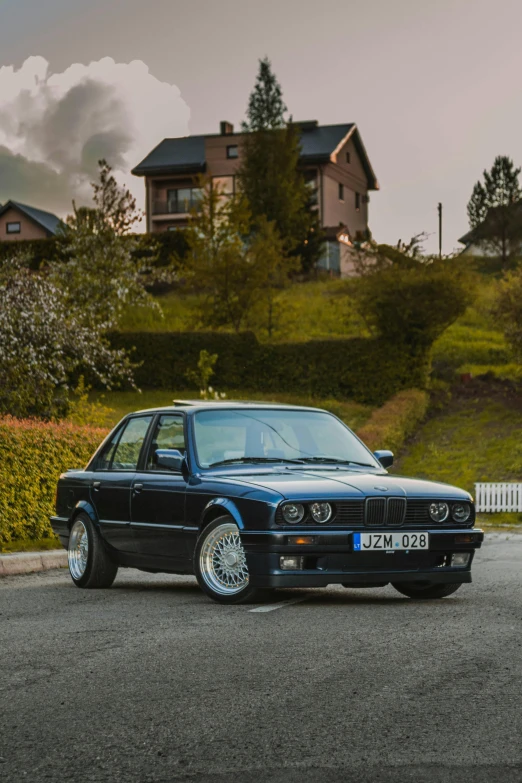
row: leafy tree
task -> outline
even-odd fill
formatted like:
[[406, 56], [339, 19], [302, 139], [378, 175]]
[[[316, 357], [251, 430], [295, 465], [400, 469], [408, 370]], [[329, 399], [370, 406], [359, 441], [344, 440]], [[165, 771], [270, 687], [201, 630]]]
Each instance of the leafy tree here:
[[86, 322], [100, 325], [107, 330], [117, 327], [125, 311], [129, 306], [150, 308], [156, 311], [159, 319], [163, 316], [157, 301], [146, 291], [146, 286], [159, 279], [169, 279], [170, 268], [158, 269], [154, 266], [155, 256], [149, 249], [147, 253], [138, 252], [143, 249], [140, 238], [126, 235], [130, 228], [140, 217], [136, 209], [135, 201], [130, 192], [117, 184], [106, 161], [100, 160], [99, 183], [93, 183], [95, 208], [78, 207], [73, 203], [73, 214], [67, 218], [66, 224], [61, 232], [58, 258], [51, 265], [51, 280], [66, 292], [66, 307], [75, 308], [82, 313]]
[[249, 322], [265, 333], [268, 339], [272, 339], [276, 330], [285, 314], [278, 300], [278, 295], [282, 289], [288, 286], [290, 277], [299, 267], [299, 258], [286, 254], [284, 244], [280, 236], [274, 222], [268, 222], [266, 218], [262, 217], [259, 222], [258, 229], [251, 242], [249, 251], [255, 271], [252, 282], [257, 286], [257, 295], [250, 315]]
[[145, 258], [135, 259], [132, 252], [139, 244], [131, 238], [118, 236], [97, 209], [74, 207], [74, 214], [67, 219], [67, 225], [63, 233], [61, 252], [66, 261], [58, 260], [50, 264], [52, 281], [64, 290], [66, 307], [79, 311], [87, 323], [101, 325], [107, 330], [116, 328], [128, 307], [147, 307], [155, 310], [161, 319], [162, 314], [158, 304], [146, 290], [145, 285], [150, 279], [148, 273], [152, 273], [152, 267]]
[[123, 351], [112, 349], [103, 334], [102, 327], [94, 322], [87, 324], [78, 309], [67, 306], [67, 293], [53, 282], [49, 275], [32, 271], [27, 268], [27, 259], [15, 257], [0, 263], [0, 412], [20, 417], [60, 418], [68, 412], [71, 378], [81, 371], [87, 372], [105, 386], [110, 387], [124, 381], [132, 383], [132, 368]]
[[493, 309], [494, 314], [503, 329], [506, 339], [511, 346], [518, 361], [522, 362], [522, 270], [515, 270], [505, 275], [500, 284], [500, 288], [498, 296]]
[[428, 351], [436, 339], [465, 311], [471, 300], [472, 290], [469, 274], [452, 259], [425, 258], [420, 259], [405, 255], [395, 248], [379, 246], [373, 257], [369, 257], [361, 278], [351, 283], [351, 290], [355, 299], [356, 307], [372, 333], [394, 344], [400, 344], [412, 354]]
[[93, 191], [93, 199], [99, 216], [107, 226], [115, 234], [121, 236], [129, 233], [133, 226], [142, 218], [142, 213], [136, 208], [136, 201], [129, 190], [124, 187], [120, 187], [112, 173], [112, 169], [105, 159], [99, 160], [99, 180], [92, 183]]
[[251, 232], [251, 215], [245, 197], [227, 199], [220, 190], [202, 180], [200, 184], [203, 192], [198, 211], [193, 213], [191, 221], [185, 232], [189, 250], [185, 259], [186, 279], [197, 290], [206, 292], [202, 308], [198, 314], [198, 322], [205, 327], [230, 327], [237, 332], [258, 318], [267, 324], [267, 330], [271, 331], [273, 323], [272, 317], [269, 313], [273, 305], [274, 291], [284, 285], [297, 261], [285, 255], [283, 243], [274, 225], [262, 218], [256, 231]]
[[482, 242], [484, 246], [500, 256], [503, 266], [506, 266], [510, 258], [519, 251], [522, 238], [522, 211], [513, 206], [520, 201], [522, 194], [519, 182], [520, 168], [515, 168], [512, 160], [506, 156], [497, 156], [490, 171], [484, 170], [483, 175], [484, 179], [483, 183], [479, 181], [475, 184], [467, 209], [470, 227], [473, 231], [476, 240]]
[[238, 174], [240, 187], [250, 206], [253, 226], [262, 218], [274, 223], [285, 245], [286, 251], [302, 257], [307, 268], [311, 268], [319, 256], [321, 231], [317, 213], [311, 207], [311, 194], [298, 167], [300, 152], [300, 132], [297, 126], [285, 118], [286, 107], [283, 101], [281, 87], [272, 71], [270, 62], [266, 58], [261, 60], [256, 84], [250, 97], [247, 112], [247, 120], [243, 125], [244, 134], [242, 150], [242, 161]]

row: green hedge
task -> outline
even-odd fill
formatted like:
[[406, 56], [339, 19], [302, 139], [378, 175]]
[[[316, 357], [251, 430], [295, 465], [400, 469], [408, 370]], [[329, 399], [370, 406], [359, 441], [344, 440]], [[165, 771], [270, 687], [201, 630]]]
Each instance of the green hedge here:
[[[123, 240], [139, 240], [140, 246], [133, 251], [133, 258], [142, 260], [155, 256], [155, 266], [161, 267], [169, 265], [177, 258], [181, 259], [187, 254], [187, 241], [183, 231], [171, 231], [169, 232], [153, 233], [125, 236]], [[41, 239], [21, 240], [14, 242], [0, 240], [0, 261], [11, 256], [14, 248], [17, 252], [21, 251], [28, 256], [30, 269], [39, 269], [43, 261], [47, 261], [59, 258], [65, 259], [59, 237], [50, 237]]]
[[358, 430], [357, 434], [371, 450], [382, 449], [392, 449], [395, 453], [399, 451], [408, 437], [413, 434], [426, 414], [429, 401], [428, 392], [418, 389], [410, 389], [399, 392], [381, 407], [373, 411], [368, 421]]
[[56, 485], [60, 473], [71, 467], [83, 467], [107, 433], [105, 429], [71, 425], [66, 423], [47, 423], [29, 420], [19, 420], [7, 417], [0, 420], [0, 549], [11, 541], [19, 539], [40, 539], [53, 535], [48, 518], [54, 513]]
[[26, 254], [29, 259], [29, 267], [36, 270], [40, 268], [42, 262], [50, 260], [56, 257], [59, 252], [59, 245], [56, 237], [50, 237], [41, 239], [10, 241], [0, 241], [0, 262], [11, 256], [14, 250]]
[[260, 344], [253, 333], [232, 334], [218, 333], [165, 333], [141, 332], [137, 333], [114, 333], [110, 336], [113, 346], [131, 351], [133, 360], [141, 363], [136, 372], [136, 383], [144, 388], [189, 389], [194, 386], [186, 377], [187, 370], [195, 368], [202, 348], [219, 355], [211, 385], [218, 389], [239, 388], [267, 393], [274, 392], [298, 392], [316, 397], [348, 398], [365, 404], [379, 405], [401, 389], [426, 386], [429, 369], [429, 358], [427, 354], [412, 354], [403, 346], [373, 339], [317, 340], [301, 343], [275, 344]]

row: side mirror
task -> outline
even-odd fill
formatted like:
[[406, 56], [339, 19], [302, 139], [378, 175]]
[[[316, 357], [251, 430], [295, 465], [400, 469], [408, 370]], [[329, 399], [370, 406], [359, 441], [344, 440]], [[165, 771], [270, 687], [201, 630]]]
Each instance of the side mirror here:
[[154, 454], [154, 464], [158, 467], [177, 472], [181, 472], [183, 464], [185, 460], [184, 456], [178, 449], [157, 449]]
[[374, 452], [374, 455], [381, 464], [383, 468], [387, 468], [393, 465], [394, 460], [394, 456], [392, 451], [388, 450], [378, 450]]

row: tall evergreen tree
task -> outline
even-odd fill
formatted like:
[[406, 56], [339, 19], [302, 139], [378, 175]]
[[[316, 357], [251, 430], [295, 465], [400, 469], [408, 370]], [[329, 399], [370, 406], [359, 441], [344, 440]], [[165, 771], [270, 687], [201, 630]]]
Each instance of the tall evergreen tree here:
[[522, 238], [522, 211], [520, 203], [522, 193], [519, 181], [520, 168], [515, 168], [513, 161], [508, 156], [497, 156], [490, 171], [483, 170], [484, 181], [475, 183], [467, 209], [470, 227], [473, 229], [475, 237], [490, 251], [499, 255], [503, 266], [507, 265], [511, 257], [520, 253]]
[[298, 167], [300, 152], [300, 132], [298, 127], [285, 118], [286, 108], [279, 83], [273, 72], [269, 59], [261, 59], [255, 87], [250, 95], [247, 112], [247, 120], [243, 123], [244, 139], [242, 151], [242, 163], [238, 173], [240, 187], [247, 199], [251, 210], [254, 228], [262, 220], [273, 223], [289, 253], [300, 256], [304, 265], [311, 268], [318, 257], [320, 250], [319, 238], [321, 233], [317, 212], [311, 209], [310, 192]]
[[279, 83], [272, 70], [270, 61], [265, 57], [259, 64], [259, 70], [255, 86], [250, 96], [247, 112], [247, 122], [243, 123], [243, 130], [254, 132], [285, 127], [285, 120], [284, 116], [287, 108], [282, 98], [282, 91]]
[[475, 228], [485, 221], [488, 211], [492, 208], [507, 206], [520, 200], [522, 194], [519, 182], [519, 176], [521, 168], [515, 168], [512, 160], [506, 156], [497, 156], [490, 171], [483, 170], [484, 183], [478, 181], [475, 185], [467, 208], [470, 227]]

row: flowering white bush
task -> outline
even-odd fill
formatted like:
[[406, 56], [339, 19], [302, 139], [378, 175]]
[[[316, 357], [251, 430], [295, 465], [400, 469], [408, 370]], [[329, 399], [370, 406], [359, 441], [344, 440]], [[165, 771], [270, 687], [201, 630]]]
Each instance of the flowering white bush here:
[[47, 275], [29, 270], [26, 258], [16, 257], [0, 263], [0, 413], [9, 413], [16, 416], [36, 416], [44, 418], [56, 418], [66, 414], [70, 379], [82, 371], [108, 388], [121, 381], [132, 382], [132, 367], [124, 351], [112, 349], [103, 335], [108, 325], [93, 318], [86, 318], [82, 309], [71, 306], [69, 294]]

